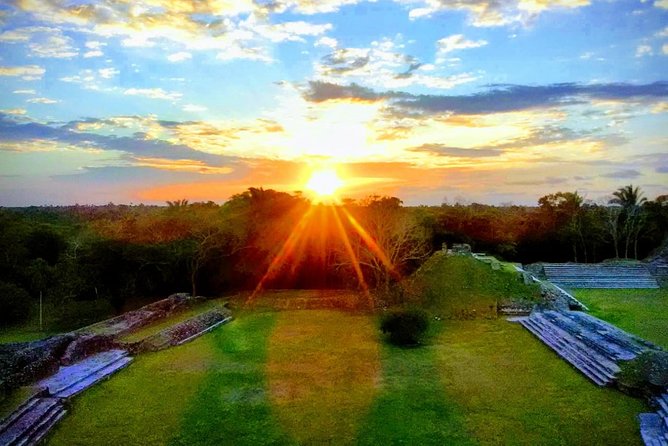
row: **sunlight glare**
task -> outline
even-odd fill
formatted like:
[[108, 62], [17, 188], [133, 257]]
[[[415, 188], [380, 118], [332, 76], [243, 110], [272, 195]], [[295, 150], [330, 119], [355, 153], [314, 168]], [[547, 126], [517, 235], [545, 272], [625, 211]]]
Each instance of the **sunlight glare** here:
[[338, 189], [343, 186], [343, 182], [334, 169], [314, 170], [305, 187], [320, 197], [330, 197], [334, 195]]

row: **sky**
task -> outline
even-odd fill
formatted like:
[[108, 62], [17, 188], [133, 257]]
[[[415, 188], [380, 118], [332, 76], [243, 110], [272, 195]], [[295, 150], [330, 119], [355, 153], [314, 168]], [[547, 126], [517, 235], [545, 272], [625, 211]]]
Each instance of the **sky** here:
[[559, 191], [577, 191], [588, 200], [603, 202], [615, 189], [630, 184], [640, 186], [649, 200], [668, 192], [668, 0], [198, 0], [100, 0], [96, 1], [20, 0], [0, 2], [0, 206], [130, 203], [164, 204], [166, 200], [222, 201], [253, 186], [290, 192], [304, 189], [314, 171], [335, 169], [344, 184], [340, 196], [361, 197], [372, 194], [397, 196], [409, 205], [438, 205], [445, 202], [535, 205], [540, 196]]

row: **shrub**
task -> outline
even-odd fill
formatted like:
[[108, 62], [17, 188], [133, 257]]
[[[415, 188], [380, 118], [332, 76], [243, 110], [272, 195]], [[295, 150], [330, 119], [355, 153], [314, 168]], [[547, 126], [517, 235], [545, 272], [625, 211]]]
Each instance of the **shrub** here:
[[655, 392], [668, 386], [668, 352], [653, 350], [642, 352], [635, 359], [621, 363], [621, 371], [618, 376], [618, 381], [620, 385], [634, 393], [650, 394]]
[[9, 325], [25, 321], [29, 317], [31, 308], [30, 296], [24, 289], [14, 284], [5, 282], [0, 282], [0, 325]]
[[420, 310], [402, 310], [392, 312], [387, 314], [382, 318], [380, 328], [382, 332], [389, 335], [389, 339], [392, 344], [403, 346], [418, 345], [429, 327], [429, 319], [426, 313]]

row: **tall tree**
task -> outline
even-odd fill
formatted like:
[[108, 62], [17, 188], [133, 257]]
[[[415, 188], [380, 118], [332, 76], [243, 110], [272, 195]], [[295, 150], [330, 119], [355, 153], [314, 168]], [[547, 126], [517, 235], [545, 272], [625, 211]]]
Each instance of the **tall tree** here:
[[609, 204], [615, 204], [621, 206], [622, 212], [620, 214], [623, 222], [624, 252], [625, 259], [629, 257], [629, 248], [633, 245], [634, 254], [634, 258], [638, 259], [638, 239], [645, 222], [644, 215], [642, 211], [642, 205], [647, 201], [639, 187], [633, 187], [633, 185], [627, 185], [614, 192]]
[[[402, 201], [395, 197], [387, 197], [373, 196], [361, 201], [360, 206], [355, 206], [351, 211], [351, 220], [354, 231], [351, 237], [360, 264], [365, 266], [372, 271], [377, 286], [383, 285], [387, 291], [390, 284], [392, 274], [401, 273], [409, 262], [423, 259], [428, 255], [430, 246], [430, 235], [414, 209], [408, 209], [401, 206]], [[355, 224], [355, 217], [358, 225]]]
[[577, 192], [559, 192], [541, 197], [538, 201], [542, 211], [554, 226], [554, 230], [560, 233], [560, 237], [563, 237], [571, 245], [574, 261], [578, 262], [578, 246], [581, 246], [586, 263], [587, 259], [587, 250], [584, 242], [583, 229], [583, 211], [582, 207], [584, 200]]

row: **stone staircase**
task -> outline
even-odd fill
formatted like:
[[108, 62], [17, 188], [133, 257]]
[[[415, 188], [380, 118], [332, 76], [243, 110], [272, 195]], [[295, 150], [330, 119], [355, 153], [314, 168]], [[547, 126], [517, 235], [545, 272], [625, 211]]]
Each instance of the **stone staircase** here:
[[659, 288], [659, 285], [646, 266], [642, 264], [625, 265], [605, 264], [548, 264], [542, 264], [545, 275], [549, 281], [562, 287], [571, 289], [580, 288], [594, 288], [613, 289], [636, 288], [650, 289]]
[[657, 413], [644, 413], [639, 415], [640, 429], [643, 440], [647, 446], [668, 446], [668, 391], [654, 398], [653, 402], [657, 409]]
[[632, 359], [652, 345], [621, 330], [607, 323], [582, 312], [549, 310], [547, 311], [535, 311], [529, 316], [514, 319], [556, 352], [560, 356], [571, 364], [597, 385], [606, 386], [611, 385], [615, 380], [615, 376], [620, 370], [618, 361]]
[[47, 389], [50, 395], [58, 398], [67, 399], [77, 394], [128, 365], [132, 360], [124, 350], [111, 350], [88, 357], [84, 360], [68, 366], [61, 366], [57, 373], [37, 383], [38, 387]]
[[66, 413], [66, 412], [60, 399], [49, 397], [32, 397], [21, 406], [11, 415], [0, 424], [0, 444], [8, 446], [31, 445], [36, 445], [44, 438], [49, 431]]
[[123, 368], [129, 364], [132, 360], [124, 350], [110, 350], [89, 357], [72, 365], [59, 367], [58, 372], [36, 384], [38, 388], [45, 389], [40, 394], [32, 397], [15, 410], [12, 414], [0, 423], [0, 445], [6, 446], [35, 445], [39, 443], [56, 423], [66, 414], [65, 405], [68, 399]]

